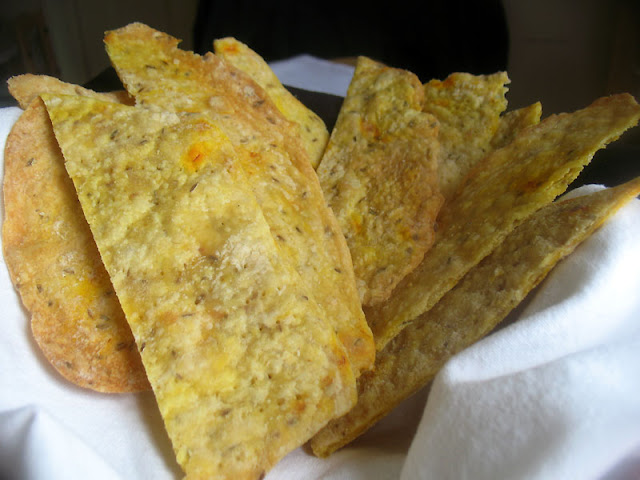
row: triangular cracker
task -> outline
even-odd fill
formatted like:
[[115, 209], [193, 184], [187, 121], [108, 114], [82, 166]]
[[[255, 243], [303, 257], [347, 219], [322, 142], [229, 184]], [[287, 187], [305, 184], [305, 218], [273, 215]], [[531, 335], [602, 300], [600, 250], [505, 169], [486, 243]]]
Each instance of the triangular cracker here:
[[354, 74], [324, 156], [317, 170], [327, 203], [335, 212], [351, 252], [361, 300], [364, 305], [376, 305], [387, 299], [398, 282], [418, 265], [433, 242], [435, 220], [443, 201], [438, 185], [438, 123], [433, 116], [422, 112], [422, 85], [415, 75], [405, 70], [391, 68], [366, 57], [359, 57]]
[[299, 134], [309, 155], [309, 160], [315, 169], [320, 161], [329, 138], [329, 133], [323, 120], [314, 112], [309, 109], [284, 87], [276, 75], [262, 57], [243, 43], [232, 37], [227, 37], [214, 40], [214, 52], [248, 75], [265, 90], [276, 106], [286, 118], [299, 126]]
[[[31, 328], [35, 340], [47, 360], [69, 381], [79, 386], [103, 392], [124, 392], [146, 390], [150, 388], [132, 335], [85, 220], [72, 183], [64, 167], [63, 159], [53, 133], [48, 115], [41, 100], [36, 96], [14, 125], [6, 141], [3, 187], [4, 203], [3, 242], [3, 257], [24, 305], [31, 315]], [[74, 87], [45, 77], [44, 83], [36, 76], [13, 77], [12, 92], [19, 90], [29, 98], [38, 93], [37, 87], [45, 87], [47, 91], [73, 91]], [[84, 89], [82, 94], [107, 99], [111, 98]]]
[[376, 339], [376, 348], [381, 349], [406, 326], [437, 303], [441, 297], [459, 281], [465, 273], [493, 250], [515, 226], [529, 215], [554, 199], [574, 180], [596, 151], [617, 138], [626, 130], [635, 125], [640, 117], [640, 107], [630, 94], [620, 94], [599, 99], [589, 106], [573, 113], [554, 115], [533, 126], [526, 128], [506, 147], [495, 151], [479, 163], [465, 179], [451, 202], [445, 204], [438, 220], [439, 226], [435, 243], [422, 263], [399, 284], [389, 301], [376, 308], [367, 309], [366, 314]]
[[89, 96], [107, 101], [111, 101], [131, 105], [133, 104], [133, 99], [124, 91], [119, 91], [103, 93], [99, 93], [80, 86], [62, 81], [56, 78], [44, 75], [27, 74], [23, 74], [9, 78], [7, 82], [9, 92], [16, 100], [21, 108], [25, 109], [38, 97], [44, 93], [75, 95]]
[[355, 380], [343, 347], [318, 306], [307, 294], [296, 271], [284, 262], [236, 158], [246, 152], [236, 152], [225, 134], [200, 115], [179, 115], [155, 109], [129, 107], [78, 96], [43, 96], [65, 161], [93, 235], [133, 333], [178, 461], [190, 478], [258, 478], [286, 454], [303, 443], [328, 420], [350, 408], [355, 400]]
[[439, 180], [441, 192], [447, 200], [453, 195], [458, 185], [475, 164], [491, 150], [490, 143], [499, 125], [500, 115], [507, 107], [506, 93], [509, 80], [506, 72], [500, 72], [490, 75], [474, 75], [467, 73], [453, 73], [442, 81], [434, 79], [424, 85], [423, 111], [430, 113], [436, 117], [440, 125], [439, 139], [441, 146], [439, 169]]
[[239, 159], [280, 249], [299, 273], [308, 290], [326, 311], [345, 346], [356, 372], [367, 370], [373, 364], [375, 351], [371, 332], [364, 317], [359, 300], [349, 250], [335, 218], [325, 203], [317, 177], [293, 125], [279, 112], [262, 88], [241, 71], [219, 57], [210, 53], [202, 57], [177, 48], [178, 40], [142, 24], [136, 23], [108, 33], [105, 38], [108, 53], [115, 68], [126, 87], [140, 105], [152, 104], [174, 112], [202, 112], [226, 133], [235, 147], [248, 150], [249, 154]]

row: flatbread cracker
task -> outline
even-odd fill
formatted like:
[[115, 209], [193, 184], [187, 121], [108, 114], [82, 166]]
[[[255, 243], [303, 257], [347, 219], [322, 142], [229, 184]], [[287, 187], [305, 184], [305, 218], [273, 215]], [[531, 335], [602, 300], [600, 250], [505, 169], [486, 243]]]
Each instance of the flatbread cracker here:
[[178, 112], [202, 112], [226, 133], [235, 147], [249, 150], [249, 156], [241, 156], [240, 161], [280, 249], [298, 271], [308, 290], [325, 310], [347, 351], [356, 373], [369, 369], [374, 362], [375, 346], [359, 301], [350, 253], [333, 213], [326, 205], [316, 174], [298, 137], [297, 130], [277, 109], [262, 88], [248, 76], [221, 58], [210, 53], [202, 57], [177, 48], [178, 40], [141, 24], [134, 24], [108, 33], [105, 38], [108, 53], [115, 68], [126, 87], [140, 105], [157, 105], [167, 110]]
[[500, 118], [499, 124], [490, 144], [493, 150], [505, 147], [513, 141], [520, 131], [532, 125], [537, 125], [540, 121], [542, 113], [542, 106], [539, 101], [534, 104], [504, 113]]
[[439, 140], [441, 145], [441, 153], [439, 167], [439, 178], [441, 193], [449, 200], [462, 180], [475, 164], [491, 151], [490, 143], [499, 126], [500, 116], [507, 106], [506, 94], [509, 81], [506, 72], [499, 72], [491, 75], [474, 75], [467, 73], [453, 73], [442, 81], [434, 79], [424, 85], [423, 111], [434, 115], [440, 124]]
[[435, 305], [443, 295], [455, 285], [465, 273], [493, 250], [515, 226], [529, 215], [561, 194], [591, 159], [595, 152], [636, 124], [640, 116], [640, 107], [630, 94], [621, 94], [599, 99], [584, 109], [572, 113], [549, 116], [538, 124], [525, 129], [506, 147], [492, 152], [466, 177], [457, 194], [441, 210], [435, 244], [422, 263], [401, 282], [387, 302], [376, 308], [366, 309], [366, 314], [376, 339], [376, 348], [381, 349], [408, 324]]
[[287, 453], [303, 443], [329, 420], [349, 409], [355, 401], [355, 380], [343, 347], [316, 303], [308, 296], [296, 271], [282, 258], [236, 157], [248, 152], [236, 152], [225, 134], [201, 115], [179, 115], [157, 109], [129, 107], [78, 96], [43, 96], [80, 202], [136, 340], [179, 464], [190, 478], [259, 478]]
[[275, 105], [286, 118], [296, 124], [299, 128], [299, 134], [308, 153], [310, 162], [314, 168], [318, 166], [329, 138], [329, 133], [323, 120], [314, 112], [309, 109], [284, 87], [276, 75], [263, 58], [245, 44], [232, 37], [227, 37], [214, 40], [214, 52], [248, 75], [265, 90]]
[[422, 85], [415, 75], [405, 70], [390, 68], [366, 57], [359, 57], [355, 71], [325, 153], [317, 171], [326, 200], [338, 219], [351, 253], [361, 301], [365, 305], [376, 305], [387, 299], [398, 282], [418, 265], [433, 242], [435, 220], [443, 201], [438, 185], [438, 123], [433, 116], [422, 112]]
[[313, 453], [323, 457], [352, 441], [386, 415], [402, 401], [429, 383], [453, 355], [479, 340], [497, 326], [520, 301], [542, 280], [555, 264], [568, 254], [620, 208], [640, 193], [640, 177], [624, 185], [569, 200], [556, 202], [538, 211], [518, 226], [492, 254], [468, 272], [460, 283], [443, 297], [430, 311], [424, 314], [392, 340], [377, 356], [375, 370], [362, 376], [358, 381], [359, 397], [357, 406], [346, 415], [332, 422], [311, 440]]
[[126, 91], [117, 91], [113, 92], [99, 93], [71, 83], [64, 82], [56, 78], [45, 75], [23, 74], [9, 78], [7, 82], [9, 92], [18, 103], [22, 109], [26, 109], [36, 98], [45, 93], [76, 95], [89, 96], [102, 99], [106, 101], [112, 101], [129, 105], [133, 105], [133, 100]]
[[52, 131], [48, 115], [40, 99], [36, 97], [15, 123], [6, 141], [3, 188], [4, 200], [3, 255], [12, 280], [31, 318], [31, 328], [35, 340], [46, 358], [62, 376], [76, 385], [102, 392], [125, 392], [146, 390], [150, 388], [132, 335], [85, 220], [72, 183], [65, 170], [62, 156]]

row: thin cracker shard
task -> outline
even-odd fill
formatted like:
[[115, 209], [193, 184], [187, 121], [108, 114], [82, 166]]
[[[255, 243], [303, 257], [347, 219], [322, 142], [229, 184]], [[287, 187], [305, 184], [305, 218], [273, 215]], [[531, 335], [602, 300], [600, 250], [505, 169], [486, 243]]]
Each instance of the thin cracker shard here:
[[400, 280], [416, 267], [433, 243], [435, 220], [443, 201], [438, 184], [438, 122], [433, 116], [422, 112], [422, 85], [414, 74], [405, 70], [391, 68], [365, 57], [359, 57], [353, 77], [326, 150], [317, 171], [326, 200], [338, 219], [351, 253], [361, 301], [365, 305], [376, 305], [386, 300]]
[[591, 159], [594, 153], [635, 125], [640, 117], [640, 107], [630, 94], [621, 94], [599, 99], [584, 109], [571, 113], [550, 116], [538, 124], [525, 129], [506, 147], [492, 152], [466, 177], [452, 201], [444, 206], [440, 214], [435, 244], [421, 264], [400, 283], [389, 300], [377, 308], [365, 310], [376, 339], [376, 346], [379, 351], [405, 327], [436, 304], [442, 296], [456, 284], [466, 272], [492, 251], [517, 224], [561, 194]]
[[432, 114], [438, 119], [440, 126], [439, 141], [441, 145], [440, 163], [438, 171], [440, 188], [444, 196], [448, 201], [466, 175], [491, 149], [491, 141], [499, 127], [501, 115], [507, 107], [506, 93], [509, 80], [506, 72], [499, 72], [489, 75], [474, 75], [460, 72], [451, 74], [443, 81], [434, 79], [424, 85], [423, 111]]
[[513, 141], [516, 136], [524, 129], [532, 125], [537, 125], [540, 121], [542, 113], [542, 106], [539, 101], [530, 105], [504, 113], [500, 118], [498, 127], [490, 142], [491, 150], [502, 148], [506, 146]]
[[133, 102], [132, 98], [124, 91], [118, 91], [103, 93], [96, 92], [78, 85], [62, 81], [56, 78], [45, 75], [25, 74], [21, 74], [8, 79], [7, 84], [9, 92], [22, 109], [26, 109], [34, 100], [44, 93], [76, 95], [82, 95], [109, 101], [131, 105]]
[[214, 52], [242, 71], [246, 73], [265, 90], [276, 106], [287, 119], [298, 125], [299, 135], [308, 153], [310, 162], [315, 169], [319, 163], [329, 138], [329, 133], [324, 122], [316, 113], [309, 109], [284, 87], [274, 72], [260, 55], [243, 43], [232, 37], [227, 37], [214, 40]]
[[[31, 329], [35, 340], [45, 357], [64, 378], [81, 387], [107, 393], [114, 393], [146, 390], [150, 388], [132, 335], [81, 210], [73, 185], [64, 168], [64, 162], [52, 130], [50, 121], [43, 103], [36, 95], [42, 87], [49, 91], [71, 91], [74, 87], [46, 78], [44, 87], [40, 78], [35, 76], [13, 77], [13, 93], [17, 90], [33, 100], [13, 126], [6, 143], [3, 187], [5, 214], [3, 226], [3, 254], [10, 274], [25, 307], [31, 315]], [[105, 96], [86, 90], [84, 94], [110, 99]]]
[[[153, 108], [128, 107], [80, 97], [46, 96], [45, 101], [69, 172], [94, 237], [141, 352], [142, 359], [176, 455], [187, 476], [206, 478], [255, 478], [307, 439], [331, 419], [347, 411], [355, 401], [355, 379], [344, 349], [317, 304], [309, 299], [295, 270], [283, 260], [242, 170], [236, 164], [237, 153], [224, 133], [201, 115], [178, 115]], [[124, 134], [110, 138], [116, 127]]]
[[358, 379], [359, 398], [356, 407], [343, 417], [333, 421], [312, 439], [311, 445], [315, 454], [324, 457], [352, 441], [367, 430], [403, 401], [429, 383], [449, 358], [477, 341], [494, 329], [525, 297], [561, 259], [568, 255], [619, 209], [640, 193], [640, 177], [626, 184], [568, 200], [557, 201], [535, 213], [513, 231], [497, 249], [469, 272], [458, 285], [444, 296], [433, 309], [421, 316], [388, 344], [377, 356], [375, 371]]
[[317, 177], [293, 125], [277, 109], [262, 88], [247, 75], [216, 55], [209, 54], [202, 56], [178, 49], [179, 40], [141, 24], [133, 24], [106, 34], [105, 42], [111, 61], [126, 87], [140, 105], [154, 105], [173, 112], [202, 112], [228, 135], [235, 148], [248, 151], [250, 155], [241, 157], [242, 167], [251, 179], [251, 186], [280, 249], [300, 274], [310, 293], [325, 310], [347, 351], [356, 373], [369, 369], [373, 364], [375, 353], [372, 335], [359, 301], [349, 250], [335, 218], [325, 203]]

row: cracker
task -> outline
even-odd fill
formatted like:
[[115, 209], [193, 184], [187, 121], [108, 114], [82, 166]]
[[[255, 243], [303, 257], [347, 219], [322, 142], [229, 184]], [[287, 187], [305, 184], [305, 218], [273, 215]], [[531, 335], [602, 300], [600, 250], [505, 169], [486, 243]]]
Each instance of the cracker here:
[[542, 106], [540, 102], [537, 102], [528, 106], [508, 112], [501, 116], [497, 129], [490, 143], [491, 149], [503, 148], [513, 141], [520, 131], [528, 127], [539, 123], [542, 115]]
[[106, 101], [112, 101], [129, 105], [133, 103], [132, 98], [124, 91], [120, 91], [101, 93], [95, 92], [80, 86], [62, 81], [56, 78], [45, 75], [23, 74], [9, 78], [7, 82], [9, 92], [16, 100], [22, 109], [26, 109], [37, 97], [43, 93], [48, 93], [89, 96], [102, 99]]
[[423, 110], [435, 116], [440, 124], [440, 134], [441, 154], [439, 168], [440, 189], [446, 199], [450, 199], [462, 180], [475, 164], [491, 151], [490, 142], [499, 126], [500, 115], [507, 107], [506, 93], [509, 80], [506, 72], [499, 72], [491, 75], [474, 75], [467, 73], [453, 73], [442, 81], [434, 79], [424, 85], [424, 93]]
[[300, 136], [308, 153], [309, 159], [315, 169], [320, 161], [329, 138], [329, 133], [324, 122], [316, 113], [309, 109], [284, 87], [278, 78], [263, 58], [245, 44], [232, 37], [227, 37], [214, 40], [214, 52], [225, 59], [234, 66], [247, 74], [264, 89], [280, 112], [289, 120], [295, 123], [298, 127]]
[[298, 137], [297, 130], [277, 109], [262, 88], [249, 77], [220, 57], [210, 53], [202, 57], [177, 48], [178, 40], [141, 24], [133, 24], [107, 34], [105, 40], [111, 61], [126, 87], [140, 105], [154, 104], [175, 112], [202, 112], [226, 133], [235, 147], [250, 152], [239, 158], [275, 239], [285, 258], [293, 264], [312, 295], [327, 313], [346, 348], [356, 373], [367, 369], [373, 364], [375, 352], [372, 335], [364, 317], [357, 292], [350, 254], [345, 239], [331, 210], [326, 206], [316, 174]]
[[324, 156], [317, 170], [326, 200], [338, 219], [351, 253], [361, 301], [365, 305], [376, 305], [387, 299], [398, 282], [418, 265], [433, 242], [435, 219], [443, 201], [438, 185], [438, 124], [433, 116], [422, 112], [422, 85], [415, 75], [405, 70], [391, 68], [365, 57], [359, 57], [354, 74]]
[[350, 408], [355, 401], [355, 380], [343, 347], [318, 306], [306, 293], [298, 274], [282, 257], [236, 157], [248, 152], [236, 152], [225, 134], [201, 115], [181, 115], [152, 108], [129, 107], [79, 96], [43, 96], [69, 172], [91, 230], [137, 343], [177, 459], [189, 478], [258, 478], [288, 452], [302, 444], [330, 419]]
[[468, 272], [459, 284], [449, 292], [430, 310], [405, 329], [377, 355], [375, 370], [362, 376], [358, 381], [359, 396], [357, 406], [346, 415], [332, 422], [312, 439], [311, 445], [316, 456], [325, 456], [352, 441], [386, 415], [402, 401], [429, 383], [451, 356], [484, 337], [503, 320], [547, 274], [557, 262], [570, 253], [621, 207], [640, 193], [640, 177], [626, 184], [569, 200], [555, 202], [538, 211], [518, 226], [490, 256]]
[[640, 116], [640, 107], [630, 94], [621, 94], [599, 99], [584, 109], [572, 113], [549, 116], [537, 125], [526, 128], [506, 147], [492, 152], [466, 177], [457, 195], [442, 208], [438, 223], [436, 242], [422, 263], [401, 282], [390, 299], [379, 307], [367, 309], [366, 314], [376, 339], [376, 348], [381, 349], [408, 324], [427, 311], [471, 268], [492, 251], [518, 223], [562, 193], [591, 159], [595, 152], [636, 124]]
[[72, 183], [66, 172], [61, 154], [53, 134], [47, 113], [40, 99], [36, 97], [13, 126], [6, 142], [3, 189], [4, 196], [3, 255], [12, 280], [29, 315], [34, 339], [46, 358], [63, 377], [79, 386], [103, 392], [122, 392], [146, 390], [150, 388], [132, 335], [83, 215]]

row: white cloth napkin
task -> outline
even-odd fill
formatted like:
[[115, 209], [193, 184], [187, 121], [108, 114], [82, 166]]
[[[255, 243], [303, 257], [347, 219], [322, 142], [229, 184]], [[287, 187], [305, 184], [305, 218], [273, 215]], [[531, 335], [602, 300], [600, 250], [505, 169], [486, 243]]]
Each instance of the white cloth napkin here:
[[282, 83], [294, 87], [341, 96], [345, 96], [354, 71], [354, 67], [339, 63], [327, 61], [310, 55], [300, 55], [292, 58], [274, 62], [269, 64]]
[[[348, 447], [325, 459], [317, 459], [300, 448], [288, 455], [266, 476], [267, 480], [295, 480], [304, 479], [359, 480], [580, 478], [635, 479], [640, 478], [640, 254], [636, 239], [640, 238], [640, 201], [635, 200], [553, 271], [514, 322], [452, 359], [435, 380], [430, 394], [426, 389], [415, 395]], [[0, 267], [0, 302], [3, 326], [0, 338], [0, 478], [33, 480], [116, 479], [170, 479], [181, 477], [152, 394], [105, 395], [83, 390], [67, 383], [44, 360], [30, 334], [28, 316], [21, 305], [2, 260]], [[0, 145], [3, 149], [7, 133], [21, 111], [17, 108], [0, 109]], [[297, 84], [282, 73], [282, 83], [312, 89], [301, 80]], [[341, 69], [343, 83], [353, 72]], [[313, 59], [318, 67], [324, 61]]]
[[[450, 360], [434, 381], [426, 408], [402, 472], [402, 479], [551, 479], [640, 478], [640, 247], [640, 201], [635, 200], [555, 268], [521, 313], [519, 320], [496, 332]], [[595, 188], [591, 185], [571, 194], [582, 193]]]

